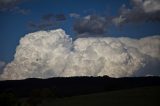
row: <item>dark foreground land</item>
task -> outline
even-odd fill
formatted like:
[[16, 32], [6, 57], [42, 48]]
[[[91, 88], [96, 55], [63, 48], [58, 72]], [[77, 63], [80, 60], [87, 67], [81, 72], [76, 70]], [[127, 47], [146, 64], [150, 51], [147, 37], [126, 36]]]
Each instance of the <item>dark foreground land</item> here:
[[31, 79], [11, 81], [0, 81], [0, 106], [98, 106], [96, 105], [103, 106], [113, 106], [117, 105], [130, 106], [160, 106], [160, 77], [143, 77], [121, 78], [110, 78], [106, 76], [104, 77], [81, 77], [61, 78], [39, 79]]

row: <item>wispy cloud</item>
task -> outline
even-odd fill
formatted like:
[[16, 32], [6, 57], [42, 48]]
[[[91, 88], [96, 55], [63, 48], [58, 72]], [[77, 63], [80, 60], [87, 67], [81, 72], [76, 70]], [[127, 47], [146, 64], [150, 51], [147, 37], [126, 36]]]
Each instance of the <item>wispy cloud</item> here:
[[72, 18], [79, 18], [80, 16], [80, 14], [76, 13], [71, 13], [68, 15]]
[[0, 12], [5, 12], [9, 11], [7, 12], [19, 13], [25, 15], [29, 13], [31, 11], [28, 9], [20, 8], [19, 6], [20, 4], [25, 2], [26, 1], [28, 0], [0, 0]]
[[63, 14], [57, 14], [50, 13], [46, 14], [43, 14], [45, 15], [41, 16], [40, 20], [38, 22], [34, 22], [32, 21], [28, 22], [28, 25], [29, 29], [34, 31], [37, 30], [46, 30], [53, 29], [59, 25], [59, 23], [60, 23], [66, 20], [66, 16]]

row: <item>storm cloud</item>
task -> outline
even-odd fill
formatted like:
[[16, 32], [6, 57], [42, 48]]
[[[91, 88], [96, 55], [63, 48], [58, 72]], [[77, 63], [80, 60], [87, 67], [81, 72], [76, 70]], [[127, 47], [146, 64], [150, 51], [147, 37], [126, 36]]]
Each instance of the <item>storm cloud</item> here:
[[31, 11], [29, 9], [25, 9], [20, 7], [19, 5], [27, 1], [30, 1], [28, 0], [0, 0], [0, 12], [6, 12], [7, 11], [15, 13], [19, 13], [25, 15], [29, 13]]
[[112, 20], [115, 25], [122, 25], [128, 23], [146, 22], [156, 22], [156, 21], [160, 22], [160, 1], [158, 0], [131, 0], [132, 2], [131, 1], [132, 5], [132, 8], [127, 8], [124, 3], [124, 6], [123, 4], [120, 10], [119, 16], [117, 16], [114, 18]]
[[124, 37], [117, 38], [109, 37], [97, 37], [83, 38], [79, 38], [74, 41], [67, 35], [65, 33], [61, 28], [56, 30], [46, 31], [40, 31], [28, 34], [21, 38], [20, 43], [16, 49], [16, 54], [15, 52], [14, 60], [6, 66], [3, 72], [0, 76], [0, 80], [9, 80], [31, 78], [41, 78], [60, 77], [83, 76], [102, 76], [107, 75], [111, 77], [128, 77], [137, 76], [156, 75], [160, 75], [159, 67], [160, 59], [160, 36], [152, 36], [139, 39], [135, 39]]
[[74, 31], [76, 31], [78, 35], [78, 39], [80, 37], [87, 37], [97, 35], [95, 36], [100, 35], [101, 35], [105, 33], [107, 30], [107, 28], [109, 24], [109, 20], [106, 20], [108, 19], [104, 16], [96, 15], [87, 15], [89, 16], [81, 17], [77, 18], [75, 22], [74, 23], [73, 27]]
[[31, 31], [44, 30], [54, 29], [62, 22], [66, 20], [66, 16], [63, 14], [59, 14], [47, 13], [49, 14], [45, 14], [41, 16], [39, 21], [38, 22], [34, 22], [32, 21], [28, 22], [28, 27]]

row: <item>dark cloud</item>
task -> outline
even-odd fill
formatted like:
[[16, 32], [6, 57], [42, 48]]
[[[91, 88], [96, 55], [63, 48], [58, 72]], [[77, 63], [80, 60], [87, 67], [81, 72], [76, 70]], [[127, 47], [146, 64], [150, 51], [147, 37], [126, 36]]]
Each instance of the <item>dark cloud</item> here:
[[60, 23], [61, 22], [66, 20], [66, 16], [63, 14], [54, 14], [51, 13], [43, 15], [40, 19], [40, 21], [36, 22], [32, 22], [31, 20], [28, 24], [29, 29], [33, 31], [40, 30], [47, 30], [56, 28]]
[[0, 12], [6, 12], [7, 11], [15, 13], [19, 13], [25, 15], [29, 13], [29, 9], [24, 9], [19, 7], [19, 3], [20, 4], [28, 0], [0, 0]]
[[53, 19], [54, 18], [54, 14], [50, 13], [48, 14], [46, 14], [41, 17], [42, 20], [46, 20], [49, 21]]
[[89, 33], [87, 34], [86, 35], [90, 34], [92, 35], [96, 34], [94, 35], [100, 34], [104, 34], [107, 30], [108, 24], [109, 26], [109, 21], [106, 17], [97, 15], [90, 15], [86, 16], [82, 18], [78, 18], [74, 23], [73, 29], [79, 34], [83, 35], [84, 37], [85, 33]]
[[17, 5], [22, 1], [24, 0], [0, 0], [0, 10], [2, 11], [6, 11], [11, 9]]
[[48, 30], [53, 28], [57, 25], [56, 24], [55, 22], [51, 22], [47, 21], [49, 22], [43, 21], [41, 21], [37, 23], [35, 22], [30, 21], [28, 24], [28, 26], [31, 31], [44, 30]]
[[106, 34], [101, 34], [89, 33], [86, 32], [86, 33], [77, 34], [75, 38], [72, 40], [76, 40], [77, 38], [81, 38], [94, 37], [104, 37], [105, 35]]
[[127, 23], [133, 23], [150, 22], [160, 22], [160, 0], [131, 0], [131, 8], [126, 7], [126, 6], [124, 3], [119, 10], [119, 14], [116, 16], [112, 16], [104, 15], [106, 16], [94, 15], [90, 15], [83, 17], [82, 17], [75, 13], [71, 13], [70, 16], [71, 17], [75, 18], [75, 21], [73, 27], [74, 31], [78, 33], [78, 36], [76, 37], [86, 37], [102, 35], [105, 36], [108, 29], [110, 27], [113, 25], [119, 26], [123, 25]]
[[56, 14], [48, 13], [50, 14], [46, 14], [41, 17], [42, 20], [47, 21], [52, 21], [50, 20], [59, 21], [65, 21], [66, 20], [66, 16], [63, 14]]
[[66, 16], [63, 14], [56, 14], [55, 17], [56, 21], [65, 21], [66, 20]]
[[26, 15], [31, 11], [28, 9], [23, 9], [19, 7], [15, 7], [11, 9], [10, 12], [17, 13], [24, 15]]
[[126, 7], [124, 4], [120, 9], [120, 11], [119, 16], [118, 16], [114, 18], [113, 19], [113, 23], [117, 25], [119, 25], [127, 23], [131, 23], [146, 22], [153, 22], [160, 21], [160, 1], [158, 0], [132, 0], [132, 3], [133, 7], [131, 9]]

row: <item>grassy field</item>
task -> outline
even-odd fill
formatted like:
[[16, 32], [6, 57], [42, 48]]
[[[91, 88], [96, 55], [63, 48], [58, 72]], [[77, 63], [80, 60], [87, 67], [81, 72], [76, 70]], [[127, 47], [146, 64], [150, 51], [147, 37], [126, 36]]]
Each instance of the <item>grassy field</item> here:
[[43, 79], [45, 80], [39, 79], [29, 79], [17, 81], [1, 81], [0, 84], [0, 106], [117, 106], [115, 105], [122, 106], [160, 106], [160, 79], [159, 77], [155, 77], [125, 78], [120, 78], [118, 79], [106, 77], [75, 77], [73, 78], [61, 78]]
[[147, 87], [137, 88], [125, 90], [114, 91], [108, 92], [99, 93], [86, 95], [76, 96], [63, 98], [59, 98], [52, 100], [54, 99], [49, 98], [42, 101], [40, 106], [118, 106], [116, 105], [121, 106], [160, 106], [160, 86], [155, 86], [157, 87]]

